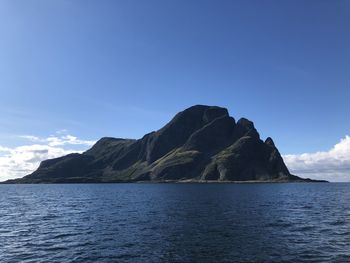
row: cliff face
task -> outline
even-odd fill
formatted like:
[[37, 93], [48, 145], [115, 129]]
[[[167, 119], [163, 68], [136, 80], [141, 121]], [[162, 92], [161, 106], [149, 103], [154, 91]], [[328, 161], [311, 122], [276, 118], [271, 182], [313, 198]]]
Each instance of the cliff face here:
[[237, 121], [229, 115], [227, 109], [214, 106], [195, 105], [179, 113], [166, 125], [158, 131], [147, 134], [139, 140], [110, 138], [102, 138], [90, 149], [82, 154], [72, 154], [54, 159], [43, 161], [35, 172], [20, 179], [10, 181], [19, 183], [82, 182], [124, 182], [147, 181], [180, 181], [184, 180], [197, 181], [287, 181], [304, 180], [296, 176], [290, 174], [279, 152], [271, 138], [262, 141], [252, 122], [243, 118]]

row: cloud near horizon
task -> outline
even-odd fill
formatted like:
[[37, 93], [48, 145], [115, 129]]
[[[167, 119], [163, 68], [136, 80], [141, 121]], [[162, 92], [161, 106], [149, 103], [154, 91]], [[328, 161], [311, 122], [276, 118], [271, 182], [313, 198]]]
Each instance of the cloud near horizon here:
[[[96, 141], [86, 140], [81, 140], [74, 136], [70, 135], [64, 135], [56, 136], [52, 135], [46, 138], [40, 138], [35, 136], [29, 135], [23, 135], [18, 137], [25, 139], [26, 139], [33, 142], [44, 143], [52, 147], [67, 145], [83, 145], [92, 146], [95, 142]], [[60, 131], [56, 132], [56, 133], [60, 134], [61, 132]]]
[[295, 174], [302, 177], [306, 177], [314, 179], [323, 179], [335, 182], [337, 181], [350, 182], [350, 138], [347, 134], [344, 139], [343, 137], [339, 143], [335, 144], [331, 150], [327, 151], [318, 152], [312, 153], [305, 153], [297, 155], [284, 155], [283, 158], [285, 162], [291, 173]]
[[30, 135], [24, 135], [19, 137], [31, 143], [30, 144], [11, 148], [2, 146], [0, 144], [0, 181], [22, 177], [32, 172], [37, 169], [41, 161], [58, 157], [72, 153], [80, 153], [87, 148], [93, 145], [96, 141], [88, 140], [81, 140], [74, 136], [66, 134], [66, 131], [60, 131], [55, 133], [57, 135], [52, 135], [46, 138], [42, 138]]

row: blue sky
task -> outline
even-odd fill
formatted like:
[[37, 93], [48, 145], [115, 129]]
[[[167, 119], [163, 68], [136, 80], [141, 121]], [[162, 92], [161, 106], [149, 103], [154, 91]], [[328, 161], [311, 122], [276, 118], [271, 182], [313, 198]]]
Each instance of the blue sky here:
[[[75, 136], [77, 141], [90, 143], [73, 144], [79, 151], [90, 145], [91, 141], [106, 136], [137, 138], [150, 131], [160, 128], [177, 112], [194, 104], [206, 104], [227, 107], [231, 115], [237, 119], [243, 116], [253, 120], [262, 137], [272, 136], [282, 154], [297, 155], [304, 153], [327, 152], [342, 139], [346, 141], [350, 128], [349, 116], [350, 80], [350, 1], [303, 1], [299, 0], [281, 1], [207, 1], [203, 0], [151, 1], [136, 0], [114, 1], [39, 1], [1, 0], [0, 7], [0, 147], [13, 149], [31, 143], [44, 143], [47, 138], [57, 137], [64, 141], [64, 136]], [[37, 140], [28, 141], [29, 136], [35, 136]], [[65, 135], [58, 133], [65, 129]], [[67, 148], [70, 143], [63, 143]]]

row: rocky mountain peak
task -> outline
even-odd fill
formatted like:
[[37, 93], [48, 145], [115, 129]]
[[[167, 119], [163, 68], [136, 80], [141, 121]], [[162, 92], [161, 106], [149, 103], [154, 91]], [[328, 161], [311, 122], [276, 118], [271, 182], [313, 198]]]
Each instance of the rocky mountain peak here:
[[31, 183], [74, 182], [124, 182], [147, 181], [201, 181], [205, 180], [224, 181], [295, 181], [303, 179], [290, 174], [278, 150], [270, 137], [262, 141], [252, 121], [242, 117], [236, 123], [234, 118], [229, 116], [227, 109], [218, 106], [196, 105], [177, 113], [174, 118], [162, 128], [148, 134], [137, 140], [106, 137], [101, 139], [90, 149], [82, 154], [72, 154], [58, 158], [44, 161], [36, 171], [29, 175], [11, 182]]

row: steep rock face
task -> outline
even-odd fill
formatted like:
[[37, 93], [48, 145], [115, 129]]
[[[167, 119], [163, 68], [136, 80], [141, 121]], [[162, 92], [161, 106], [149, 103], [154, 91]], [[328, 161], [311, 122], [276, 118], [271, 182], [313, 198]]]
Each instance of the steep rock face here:
[[158, 131], [152, 134], [148, 140], [146, 159], [148, 163], [151, 163], [158, 159], [171, 150], [175, 148], [179, 147], [184, 144], [187, 140], [193, 133], [201, 128], [205, 125], [222, 116], [228, 116], [227, 109], [222, 108], [218, 107], [211, 107], [200, 105], [196, 105], [185, 110], [179, 113], [164, 127]]
[[122, 182], [145, 181], [177, 181], [181, 180], [202, 181], [293, 181], [302, 179], [290, 174], [279, 152], [271, 138], [267, 138], [265, 142], [261, 140], [259, 135], [252, 122], [244, 118], [239, 119], [236, 124], [235, 119], [229, 116], [227, 109], [215, 106], [196, 105], [177, 114], [169, 123], [159, 130], [148, 134], [138, 140], [114, 138], [102, 138], [90, 149], [82, 154], [72, 154], [58, 158], [44, 161], [36, 171], [24, 178], [11, 181], [27, 183], [44, 182]]
[[211, 153], [217, 150], [224, 148], [235, 141], [233, 137], [234, 135], [235, 121], [232, 117], [226, 116], [220, 116], [196, 131], [191, 135], [185, 143], [183, 147], [187, 150], [195, 150], [206, 153]]
[[290, 174], [283, 162], [283, 160], [276, 148], [268, 145], [259, 140], [257, 140], [250, 136], [244, 136], [239, 139], [233, 144], [216, 155], [214, 157], [211, 162], [206, 168], [203, 174], [203, 179], [212, 180], [238, 181], [251, 180], [288, 180]]

